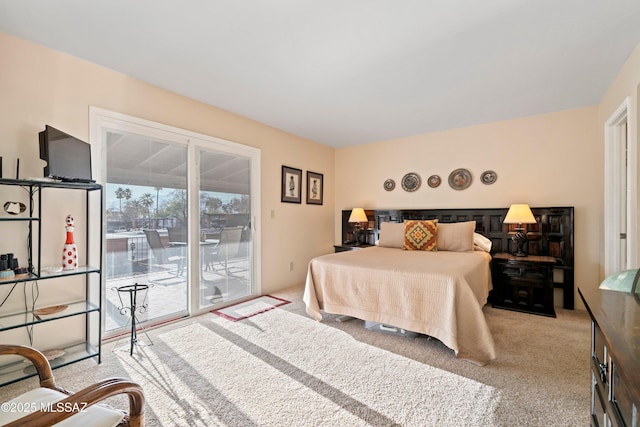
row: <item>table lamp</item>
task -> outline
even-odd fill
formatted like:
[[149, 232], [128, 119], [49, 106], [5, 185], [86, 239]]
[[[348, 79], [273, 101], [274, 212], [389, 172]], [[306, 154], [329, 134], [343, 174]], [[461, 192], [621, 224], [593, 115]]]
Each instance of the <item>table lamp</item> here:
[[362, 223], [367, 223], [369, 221], [363, 208], [354, 208], [351, 212], [348, 222], [352, 224], [354, 231], [355, 246], [360, 246], [359, 232], [362, 226]]
[[527, 236], [522, 225], [525, 224], [534, 224], [536, 221], [528, 204], [512, 204], [509, 209], [503, 223], [506, 224], [517, 224], [516, 232], [511, 238], [517, 246], [517, 250], [514, 256], [527, 256], [527, 254], [524, 250], [524, 245], [527, 241]]

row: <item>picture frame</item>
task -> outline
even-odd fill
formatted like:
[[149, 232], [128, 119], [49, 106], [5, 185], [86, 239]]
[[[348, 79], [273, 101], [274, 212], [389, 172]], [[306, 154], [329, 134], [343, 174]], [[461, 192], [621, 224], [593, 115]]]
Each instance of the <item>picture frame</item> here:
[[282, 170], [281, 198], [281, 202], [292, 203], [301, 203], [302, 170], [283, 165]]
[[306, 203], [310, 204], [323, 205], [323, 174], [307, 171], [307, 182]]

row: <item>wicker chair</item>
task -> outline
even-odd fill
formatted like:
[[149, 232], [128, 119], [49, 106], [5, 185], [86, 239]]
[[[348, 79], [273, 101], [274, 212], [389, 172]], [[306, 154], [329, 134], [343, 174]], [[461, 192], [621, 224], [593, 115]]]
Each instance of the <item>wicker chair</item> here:
[[[122, 426], [139, 427], [144, 426], [144, 394], [140, 385], [124, 378], [110, 378], [89, 386], [76, 393], [69, 392], [56, 384], [50, 365], [45, 356], [37, 350], [30, 347], [17, 345], [0, 345], [0, 355], [18, 355], [29, 359], [35, 367], [39, 377], [40, 387], [29, 391], [7, 402], [8, 411], [0, 411], [0, 425], [11, 427], [36, 427], [49, 426], [62, 422], [61, 426]], [[95, 404], [107, 398], [119, 394], [127, 394], [129, 399], [129, 413], [109, 407]], [[45, 411], [50, 407], [52, 411]]]

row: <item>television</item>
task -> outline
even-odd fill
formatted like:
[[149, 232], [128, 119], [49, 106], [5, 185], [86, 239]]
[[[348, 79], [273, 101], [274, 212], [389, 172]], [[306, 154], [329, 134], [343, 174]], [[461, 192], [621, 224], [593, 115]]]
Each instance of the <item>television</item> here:
[[48, 163], [44, 168], [44, 177], [69, 182], [96, 182], [92, 179], [91, 166], [91, 152], [89, 144], [46, 124], [45, 130], [39, 133], [40, 158]]

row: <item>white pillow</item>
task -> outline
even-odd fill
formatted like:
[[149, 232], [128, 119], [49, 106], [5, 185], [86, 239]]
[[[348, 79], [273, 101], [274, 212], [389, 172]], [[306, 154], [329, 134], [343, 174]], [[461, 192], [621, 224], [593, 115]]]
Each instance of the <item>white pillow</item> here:
[[380, 235], [378, 243], [379, 246], [384, 247], [397, 248], [402, 249], [404, 242], [404, 223], [382, 222], [380, 228]]
[[473, 251], [474, 238], [473, 237], [476, 225], [476, 221], [465, 221], [467, 222], [449, 223], [438, 223], [437, 236], [437, 247], [438, 251], [451, 251], [462, 252]]
[[492, 251], [491, 250], [492, 244], [491, 240], [480, 234], [476, 233], [475, 232], [473, 236], [474, 250], [478, 250], [488, 252]]

